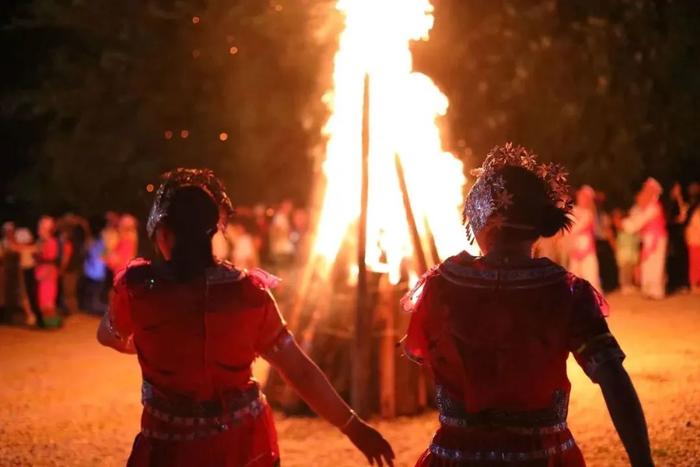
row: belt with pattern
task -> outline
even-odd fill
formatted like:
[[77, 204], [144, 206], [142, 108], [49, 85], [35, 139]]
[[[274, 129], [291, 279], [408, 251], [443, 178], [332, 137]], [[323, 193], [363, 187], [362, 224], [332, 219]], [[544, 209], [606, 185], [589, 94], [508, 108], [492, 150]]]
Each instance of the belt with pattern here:
[[560, 444], [544, 449], [522, 452], [512, 452], [499, 450], [487, 451], [466, 451], [458, 449], [445, 448], [434, 442], [430, 445], [430, 452], [434, 455], [440, 458], [455, 462], [494, 461], [508, 462], [521, 461], [527, 461], [541, 459], [545, 459], [559, 453], [569, 450], [575, 446], [575, 442], [572, 438]]
[[566, 431], [568, 427], [566, 422], [562, 422], [546, 426], [522, 426], [495, 424], [485, 424], [475, 423], [471, 420], [458, 417], [453, 417], [442, 414], [438, 417], [441, 425], [454, 428], [475, 429], [485, 428], [490, 429], [504, 430], [513, 433], [527, 435], [554, 434]]

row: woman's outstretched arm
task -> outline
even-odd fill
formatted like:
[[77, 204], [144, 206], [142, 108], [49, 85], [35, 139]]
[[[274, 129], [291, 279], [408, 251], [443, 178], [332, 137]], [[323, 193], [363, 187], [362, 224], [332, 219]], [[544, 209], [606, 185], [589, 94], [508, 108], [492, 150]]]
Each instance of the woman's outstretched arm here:
[[646, 422], [640, 402], [632, 382], [620, 360], [612, 360], [600, 365], [595, 374], [595, 379], [599, 384], [613, 422], [629, 457], [632, 467], [646, 467], [654, 465], [652, 460]]
[[338, 394], [318, 366], [306, 355], [289, 334], [289, 342], [279, 348], [275, 348], [265, 353], [264, 358], [281, 373], [285, 379], [316, 413], [340, 429], [367, 458], [369, 463], [373, 465], [375, 460], [380, 467], [385, 461], [389, 466], [393, 466], [394, 454], [388, 442], [373, 428], [357, 416]]

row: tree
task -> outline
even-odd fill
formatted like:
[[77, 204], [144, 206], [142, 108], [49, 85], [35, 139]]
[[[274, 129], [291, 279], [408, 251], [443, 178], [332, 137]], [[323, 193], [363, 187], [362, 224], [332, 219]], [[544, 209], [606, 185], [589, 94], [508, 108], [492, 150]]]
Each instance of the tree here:
[[609, 192], [618, 202], [627, 201], [644, 177], [654, 175], [665, 181], [688, 174], [691, 161], [696, 160], [697, 132], [690, 129], [699, 116], [700, 67], [696, 59], [700, 38], [695, 32], [700, 25], [700, 11], [692, 2], [641, 0], [626, 0], [621, 2], [553, 0], [530, 1], [466, 2], [459, 0], [439, 0], [436, 10], [436, 23], [430, 42], [416, 46], [419, 67], [435, 78], [451, 100], [447, 126], [450, 130], [449, 147], [463, 155], [472, 166], [479, 164], [488, 149], [504, 141], [513, 140], [535, 149], [543, 158], [561, 161], [569, 167], [576, 183], [590, 183]]
[[15, 29], [30, 43], [32, 35], [49, 33], [56, 39], [40, 69], [40, 84], [15, 94], [9, 106], [13, 114], [48, 120], [37, 160], [14, 184], [15, 192], [45, 209], [69, 207], [88, 213], [113, 208], [142, 212], [150, 197], [146, 189], [148, 183], [157, 183], [158, 174], [176, 166], [210, 166], [226, 181], [234, 199], [245, 202], [256, 200], [275, 201], [284, 195], [303, 200], [312, 174], [314, 148], [318, 146], [325, 112], [320, 96], [327, 86], [321, 70], [330, 42], [316, 34], [328, 16], [329, 2], [290, 1], [260, 2], [231, 2], [223, 0], [182, 1], [104, 2], [33, 0], [23, 20], [15, 20]]

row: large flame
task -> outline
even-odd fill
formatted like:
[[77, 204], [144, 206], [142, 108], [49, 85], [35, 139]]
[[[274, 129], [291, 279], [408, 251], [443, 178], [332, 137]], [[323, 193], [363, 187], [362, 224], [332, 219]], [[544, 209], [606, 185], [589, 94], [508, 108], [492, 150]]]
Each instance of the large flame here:
[[370, 269], [387, 272], [395, 281], [399, 276], [403, 259], [412, 257], [413, 249], [395, 163], [396, 154], [400, 157], [418, 230], [425, 244], [430, 230], [441, 258], [461, 251], [466, 243], [458, 212], [463, 199], [464, 180], [462, 163], [451, 154], [443, 152], [436, 117], [446, 114], [448, 100], [427, 76], [412, 71], [412, 57], [409, 47], [410, 40], [426, 40], [433, 24], [432, 7], [429, 0], [339, 0], [336, 7], [345, 15], [345, 28], [341, 34], [334, 64], [334, 89], [325, 96], [332, 113], [324, 129], [328, 138], [323, 170], [327, 181], [312, 256], [331, 264], [346, 236], [359, 217], [360, 210], [362, 109], [365, 73], [369, 76], [370, 92], [369, 199], [367, 217], [367, 243], [366, 262]]

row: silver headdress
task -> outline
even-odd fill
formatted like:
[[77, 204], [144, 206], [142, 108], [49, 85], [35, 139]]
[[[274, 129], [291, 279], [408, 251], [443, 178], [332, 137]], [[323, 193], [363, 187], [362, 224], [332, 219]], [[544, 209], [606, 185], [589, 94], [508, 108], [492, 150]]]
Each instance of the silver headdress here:
[[567, 182], [567, 173], [561, 165], [553, 163], [538, 163], [536, 155], [521, 146], [510, 143], [501, 146], [497, 146], [489, 152], [481, 168], [476, 169], [471, 172], [477, 179], [467, 196], [463, 214], [469, 240], [488, 225], [498, 229], [505, 227], [528, 230], [537, 228], [532, 224], [509, 222], [508, 212], [514, 202], [512, 193], [508, 191], [505, 180], [501, 173], [501, 169], [509, 166], [520, 167], [534, 174], [544, 182], [547, 189], [547, 195], [552, 204], [568, 212], [572, 210], [573, 202], [569, 193], [569, 186]]
[[218, 228], [221, 229], [225, 218], [233, 214], [233, 207], [223, 184], [210, 169], [194, 169], [178, 168], [162, 175], [163, 180], [156, 193], [154, 201], [148, 217], [147, 230], [149, 237], [153, 237], [156, 229], [166, 215], [173, 195], [180, 188], [191, 186], [199, 187], [208, 194], [217, 205], [221, 214]]

